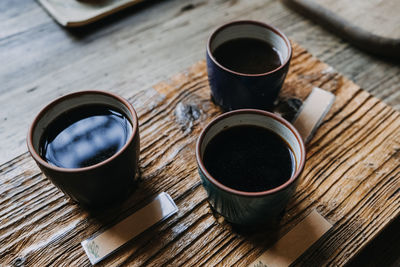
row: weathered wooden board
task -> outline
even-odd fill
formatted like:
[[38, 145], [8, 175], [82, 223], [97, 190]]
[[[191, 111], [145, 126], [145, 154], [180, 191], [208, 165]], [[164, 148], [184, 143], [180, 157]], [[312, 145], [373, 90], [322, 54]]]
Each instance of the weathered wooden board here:
[[[103, 227], [114, 223], [139, 207], [141, 202], [156, 193], [166, 191], [173, 197], [180, 209], [178, 214], [141, 235], [113, 256], [104, 261], [101, 265], [114, 266], [122, 265], [139, 266], [182, 265], [189, 266], [203, 264], [245, 265], [258, 257], [270, 243], [269, 235], [259, 235], [257, 239], [233, 231], [228, 224], [219, 224], [213, 216], [197, 174], [194, 152], [195, 141], [201, 129], [221, 111], [210, 101], [208, 84], [204, 62], [200, 62], [185, 72], [172, 77], [170, 81], [156, 85], [153, 90], [144, 90], [127, 95], [140, 116], [141, 158], [140, 162], [142, 175], [140, 186], [128, 200], [116, 209], [107, 209], [90, 214], [73, 204], [42, 175], [29, 155], [25, 153], [0, 167], [0, 222], [0, 264], [23, 263], [27, 266], [88, 266], [89, 262], [79, 243]], [[375, 237], [385, 226], [398, 217], [400, 210], [400, 114], [336, 72], [332, 68], [316, 59], [294, 43], [294, 54], [291, 67], [281, 97], [296, 96], [304, 99], [314, 86], [329, 90], [337, 96], [336, 102], [308, 147], [306, 167], [298, 188], [281, 223], [279, 237], [290, 229], [314, 208], [334, 224], [333, 230], [299, 258], [296, 263], [316, 266], [345, 264]], [[175, 113], [177, 105], [193, 105], [201, 111], [200, 119], [178, 122]]]

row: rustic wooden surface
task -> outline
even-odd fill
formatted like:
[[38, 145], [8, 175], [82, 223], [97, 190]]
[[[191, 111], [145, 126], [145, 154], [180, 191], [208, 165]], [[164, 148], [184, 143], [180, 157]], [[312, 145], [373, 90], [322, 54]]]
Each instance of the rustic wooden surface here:
[[[174, 76], [167, 82], [160, 83], [152, 88], [126, 94], [129, 100], [136, 108], [139, 116], [141, 139], [141, 182], [137, 191], [118, 208], [99, 211], [90, 215], [72, 203], [43, 176], [26, 152], [0, 168], [1, 177], [0, 236], [0, 258], [5, 265], [21, 261], [28, 266], [86, 266], [90, 264], [79, 243], [106, 225], [111, 225], [139, 207], [141, 202], [158, 192], [165, 191], [171, 195], [179, 207], [179, 213], [142, 235], [99, 265], [116, 266], [127, 263], [131, 266], [192, 265], [204, 264], [212, 266], [217, 264], [245, 266], [255, 260], [273, 241], [268, 233], [259, 233], [255, 236], [236, 232], [226, 223], [219, 224], [211, 212], [197, 173], [194, 151], [195, 142], [201, 129], [221, 111], [210, 100], [205, 64], [203, 60], [185, 72]], [[334, 71], [331, 67], [319, 61], [295, 43], [291, 69], [281, 96], [282, 98], [295, 96], [304, 99], [315, 85], [333, 92], [337, 98], [326, 118], [308, 147], [306, 168], [293, 198], [281, 223], [278, 237], [289, 230], [312, 210], [316, 209], [334, 225], [333, 229], [322, 239], [299, 258], [295, 263], [315, 266], [345, 264], [382, 230], [399, 215], [400, 159], [400, 114]], [[175, 112], [180, 105], [191, 105], [186, 121], [177, 117]], [[197, 119], [190, 115], [194, 108], [201, 112], [201, 116]]]
[[[37, 171], [26, 154], [25, 138], [29, 124], [40, 109], [47, 103], [56, 97], [74, 91], [88, 89], [108, 90], [126, 97], [138, 92], [148, 90], [152, 85], [161, 81], [204, 58], [206, 40], [212, 29], [228, 21], [236, 19], [256, 19], [275, 25], [314, 55], [321, 59], [371, 93], [400, 111], [400, 66], [364, 53], [301, 16], [286, 8], [278, 0], [252, 0], [213, 1], [197, 0], [183, 2], [179, 0], [160, 1], [150, 0], [108, 18], [89, 27], [73, 30], [66, 30], [56, 24], [36, 1], [1, 0], [0, 5], [0, 117], [0, 162], [2, 170], [15, 168], [11, 173], [0, 173], [2, 181], [10, 175], [26, 173], [14, 182], [24, 184], [40, 183], [26, 191], [38, 194], [36, 200], [45, 207], [49, 203], [47, 197], [59, 194], [55, 189], [41, 192], [40, 186], [48, 184], [37, 175]], [[361, 253], [364, 263], [386, 266], [394, 263], [388, 259], [399, 260], [400, 240], [399, 228], [395, 226], [384, 231], [384, 236]], [[25, 194], [20, 187], [15, 194], [16, 201]], [[9, 185], [1, 183], [1, 190], [8, 191]], [[57, 215], [49, 213], [53, 220], [58, 221]], [[22, 230], [15, 235], [27, 236]], [[30, 224], [30, 228], [38, 230], [38, 226]], [[36, 245], [40, 248], [41, 241], [36, 239]], [[26, 182], [26, 176], [30, 174], [34, 175]], [[60, 210], [68, 213], [70, 209], [60, 208]], [[19, 222], [14, 216], [8, 216], [12, 220]], [[18, 164], [26, 164], [21, 170]], [[23, 211], [27, 207], [14, 208]], [[28, 224], [33, 217], [27, 216]], [[59, 204], [50, 201], [50, 206]], [[9, 212], [3, 209], [3, 216]], [[13, 246], [20, 246], [16, 240]]]

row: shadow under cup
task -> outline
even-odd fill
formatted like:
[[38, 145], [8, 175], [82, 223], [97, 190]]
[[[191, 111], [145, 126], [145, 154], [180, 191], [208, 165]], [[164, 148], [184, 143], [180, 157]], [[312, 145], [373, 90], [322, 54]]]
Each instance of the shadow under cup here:
[[[212, 97], [215, 103], [222, 107], [226, 111], [245, 108], [249, 108], [267, 110], [272, 108], [275, 100], [276, 100], [288, 72], [292, 51], [291, 45], [287, 37], [277, 29], [269, 25], [255, 21], [235, 21], [224, 25], [214, 31], [209, 38], [207, 46], [207, 68]], [[261, 73], [253, 74], [242, 73], [230, 69], [224, 66], [224, 62], [218, 62], [214, 55], [217, 48], [228, 41], [235, 40], [235, 39], [246, 38], [257, 39], [265, 42], [272, 46], [280, 57], [281, 61], [280, 66], [272, 70]]]
[[[274, 114], [265, 111], [246, 109], [224, 113], [208, 124], [199, 136], [196, 147], [196, 156], [199, 174], [203, 185], [208, 195], [208, 199], [213, 209], [221, 215], [228, 221], [235, 224], [244, 225], [255, 225], [274, 222], [279, 220], [284, 210], [298, 183], [298, 179], [302, 172], [305, 164], [305, 147], [300, 135], [297, 131], [290, 123]], [[204, 165], [203, 158], [205, 150], [209, 142], [220, 132], [228, 128], [241, 125], [252, 125], [265, 128], [279, 135], [290, 147], [294, 155], [296, 164], [294, 173], [289, 180], [277, 187], [266, 191], [258, 192], [246, 192], [230, 188], [220, 182], [209, 173]]]
[[[128, 196], [135, 187], [135, 182], [138, 166], [140, 142], [138, 123], [138, 119], [135, 111], [129, 102], [122, 98], [114, 94], [101, 91], [81, 91], [64, 96], [53, 101], [39, 112], [31, 126], [27, 138], [28, 150], [35, 161], [44, 174], [61, 190], [72, 199], [82, 205], [91, 208], [113, 203], [122, 200]], [[39, 152], [41, 139], [49, 124], [66, 112], [76, 108], [91, 105], [99, 105], [112, 108], [119, 111], [123, 116], [129, 120], [132, 128], [132, 133], [120, 150], [108, 158], [96, 164], [85, 167], [77, 168], [65, 168], [56, 166], [49, 163], [40, 156]]]

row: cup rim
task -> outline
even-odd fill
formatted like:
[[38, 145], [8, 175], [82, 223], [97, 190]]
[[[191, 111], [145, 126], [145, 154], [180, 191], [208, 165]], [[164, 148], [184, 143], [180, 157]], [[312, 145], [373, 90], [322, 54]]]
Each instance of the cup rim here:
[[[249, 20], [235, 20], [237, 21], [232, 21], [225, 24], [215, 29], [209, 37], [207, 43], [207, 54], [215, 64], [224, 70], [233, 74], [246, 77], [256, 77], [263, 76], [274, 73], [280, 70], [286, 66], [290, 60], [292, 56], [292, 47], [289, 40], [283, 32], [272, 26], [268, 24], [259, 21]], [[217, 34], [222, 30], [233, 25], [237, 25], [238, 24], [251, 24], [260, 26], [266, 28], [270, 30], [281, 37], [285, 42], [289, 50], [288, 52], [288, 56], [284, 62], [277, 68], [267, 72], [254, 74], [248, 74], [234, 71], [230, 69], [225, 67], [217, 61], [211, 52], [211, 43], [214, 39]]]
[[[133, 142], [134, 138], [136, 138], [138, 127], [138, 118], [135, 110], [131, 104], [125, 99], [113, 93], [104, 91], [96, 90], [85, 90], [71, 93], [57, 98], [42, 108], [39, 112], [35, 117], [29, 129], [27, 137], [27, 144], [29, 152], [36, 162], [48, 169], [55, 171], [67, 173], [77, 173], [92, 170], [107, 164], [112, 161], [125, 151], [129, 145]], [[36, 150], [33, 145], [33, 136], [34, 130], [39, 120], [53, 107], [64, 101], [69, 98], [73, 98], [81, 96], [81, 95], [92, 94], [104, 95], [115, 99], [124, 105], [128, 109], [132, 116], [132, 134], [126, 142], [123, 147], [110, 157], [98, 163], [86, 167], [76, 168], [66, 168], [60, 167], [50, 164], [43, 159]]]
[[[199, 167], [201, 171], [208, 180], [217, 187], [229, 193], [247, 197], [257, 197], [264, 196], [276, 193], [288, 187], [297, 180], [303, 171], [305, 164], [305, 160], [306, 152], [304, 142], [301, 136], [294, 126], [287, 121], [281, 117], [273, 113], [261, 110], [253, 109], [240, 109], [228, 112], [227, 112], [218, 116], [209, 123], [207, 125], [202, 131], [197, 141], [196, 146], [196, 159]], [[213, 125], [220, 121], [232, 116], [238, 115], [239, 114], [254, 114], [266, 116], [271, 118], [283, 124], [293, 133], [297, 140], [300, 146], [300, 150], [301, 158], [298, 167], [293, 175], [284, 183], [277, 187], [268, 190], [257, 192], [248, 192], [235, 189], [228, 187], [221, 183], [212, 176], [206, 169], [201, 156], [201, 146], [204, 140], [206, 134]]]

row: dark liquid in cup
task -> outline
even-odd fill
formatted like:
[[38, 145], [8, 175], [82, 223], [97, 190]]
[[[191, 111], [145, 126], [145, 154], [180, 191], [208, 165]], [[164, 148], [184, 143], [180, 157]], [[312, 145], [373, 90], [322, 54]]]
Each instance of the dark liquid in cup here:
[[220, 132], [208, 143], [204, 152], [203, 161], [206, 169], [213, 177], [226, 186], [237, 190], [249, 192], [258, 192], [268, 190], [279, 186], [286, 182], [293, 174], [295, 170], [295, 159], [292, 150], [284, 140], [275, 133], [265, 128], [254, 126], [247, 125], [231, 127]]
[[107, 106], [101, 105], [86, 105], [66, 112], [58, 117], [50, 123], [41, 138], [39, 152], [42, 158], [52, 165], [65, 168], [79, 168], [93, 165], [105, 160], [113, 155], [123, 147], [132, 133], [132, 126], [129, 120], [120, 112]]
[[271, 71], [282, 65], [282, 61], [278, 51], [268, 43], [262, 40], [251, 38], [239, 38], [227, 41], [218, 46], [213, 53], [213, 55], [220, 64], [229, 69], [236, 72], [248, 74], [259, 74]]

